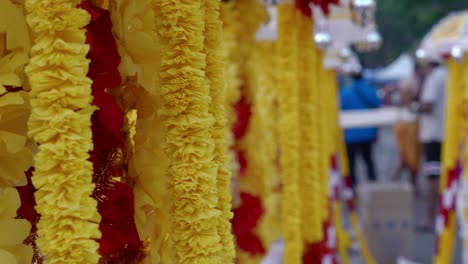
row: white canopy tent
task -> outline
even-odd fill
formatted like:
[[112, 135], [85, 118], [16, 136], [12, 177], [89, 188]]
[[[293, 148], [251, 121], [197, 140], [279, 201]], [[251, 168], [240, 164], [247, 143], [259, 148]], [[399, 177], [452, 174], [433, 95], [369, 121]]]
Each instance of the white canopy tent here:
[[414, 73], [414, 69], [415, 63], [413, 58], [409, 54], [405, 53], [401, 55], [394, 61], [389, 65], [383, 69], [379, 70], [375, 75], [375, 80], [384, 82], [387, 81], [393, 81], [411, 77]]

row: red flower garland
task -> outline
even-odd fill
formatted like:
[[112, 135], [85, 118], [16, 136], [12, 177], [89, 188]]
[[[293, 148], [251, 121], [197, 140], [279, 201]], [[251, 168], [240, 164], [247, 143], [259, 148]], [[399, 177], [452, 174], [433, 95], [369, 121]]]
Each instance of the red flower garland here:
[[93, 197], [98, 200], [98, 210], [102, 217], [100, 228], [102, 234], [99, 251], [102, 256], [100, 263], [136, 263], [142, 258], [143, 244], [139, 238], [134, 219], [134, 198], [132, 188], [127, 184], [113, 181], [112, 177], [121, 175], [122, 168], [118, 153], [125, 147], [125, 139], [121, 130], [124, 122], [122, 110], [112, 95], [108, 94], [106, 89], [114, 89], [120, 85], [121, 79], [118, 67], [121, 61], [112, 31], [112, 23], [110, 19], [110, 13], [106, 10], [94, 6], [84, 0], [80, 6], [91, 14], [91, 20], [87, 27], [87, 42], [90, 46], [88, 57], [91, 61], [89, 68], [88, 77], [93, 80], [92, 93], [94, 97], [93, 104], [100, 108], [92, 115], [92, 127], [94, 148], [91, 154], [94, 170], [93, 181], [97, 184]]

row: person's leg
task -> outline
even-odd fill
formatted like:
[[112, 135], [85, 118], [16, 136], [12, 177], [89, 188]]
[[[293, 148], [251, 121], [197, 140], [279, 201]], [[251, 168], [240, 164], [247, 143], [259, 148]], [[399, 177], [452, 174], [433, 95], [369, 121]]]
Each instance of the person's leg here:
[[347, 150], [347, 154], [349, 163], [349, 172], [352, 185], [353, 189], [354, 189], [357, 183], [355, 168], [356, 162], [357, 149], [356, 144], [352, 143], [350, 143], [346, 145]]
[[428, 210], [428, 224], [433, 228], [438, 206], [439, 188], [439, 182], [441, 167], [440, 161], [441, 159], [441, 142], [431, 142], [425, 145], [426, 161], [424, 168], [429, 180], [429, 185]]
[[372, 148], [373, 142], [365, 142], [360, 144], [361, 151], [366, 167], [368, 180], [373, 182], [377, 180], [374, 162], [372, 154]]

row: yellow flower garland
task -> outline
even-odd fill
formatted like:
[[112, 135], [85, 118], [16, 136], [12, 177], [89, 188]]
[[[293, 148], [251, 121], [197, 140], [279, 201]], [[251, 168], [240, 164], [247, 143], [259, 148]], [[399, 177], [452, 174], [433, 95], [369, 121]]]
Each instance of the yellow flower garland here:
[[320, 176], [316, 162], [321, 154], [318, 149], [318, 136], [315, 132], [317, 127], [317, 108], [318, 100], [317, 91], [321, 88], [317, 82], [315, 71], [316, 67], [320, 67], [321, 61], [317, 60], [315, 46], [311, 35], [312, 29], [312, 19], [300, 13], [298, 16], [299, 21], [298, 28], [298, 47], [303, 57], [299, 58], [298, 63], [299, 98], [301, 134], [300, 157], [300, 184], [302, 200], [302, 231], [305, 243], [316, 243], [321, 241], [324, 235], [321, 215], [319, 206], [321, 197]]
[[95, 109], [91, 106], [91, 80], [86, 77], [89, 63], [86, 57], [89, 48], [85, 43], [85, 32], [83, 28], [89, 21], [89, 16], [86, 11], [78, 8], [79, 0], [26, 0], [27, 21], [34, 35], [34, 44], [31, 51], [31, 60], [25, 71], [30, 79], [32, 112], [29, 122], [29, 134], [39, 145], [39, 150], [34, 160], [36, 169], [32, 181], [37, 190], [35, 194], [37, 204], [36, 209], [41, 216], [39, 223], [37, 245], [46, 258], [48, 263], [97, 263], [99, 259], [98, 249], [99, 245], [95, 240], [100, 237], [99, 226], [100, 216], [97, 211], [97, 202], [90, 197], [94, 187], [92, 183], [92, 165], [89, 161], [89, 152], [93, 146], [91, 136], [91, 115]]
[[[449, 75], [447, 97], [446, 107], [447, 107], [445, 126], [445, 140], [442, 149], [442, 173], [440, 181], [440, 187], [439, 191], [442, 195], [448, 187], [449, 189], [449, 171], [455, 168], [459, 159], [460, 153], [460, 147], [462, 135], [462, 130], [460, 126], [462, 119], [461, 113], [462, 109], [463, 97], [459, 95], [463, 92], [462, 80], [463, 72], [462, 64], [458, 63], [454, 59], [450, 59], [448, 63], [449, 69]], [[450, 212], [447, 221], [449, 221], [442, 231], [439, 237], [438, 244], [439, 251], [435, 258], [434, 263], [437, 264], [448, 263], [452, 263], [454, 239], [456, 225], [455, 212]]]
[[217, 0], [205, 0], [205, 50], [207, 63], [206, 68], [206, 76], [209, 82], [212, 101], [210, 105], [210, 110], [215, 120], [214, 126], [212, 130], [213, 138], [215, 142], [215, 160], [218, 166], [218, 173], [217, 184], [219, 200], [218, 207], [222, 214], [218, 222], [218, 232], [221, 236], [222, 250], [222, 263], [232, 263], [235, 255], [234, 242], [234, 238], [231, 232], [231, 221], [233, 214], [231, 211], [231, 202], [232, 198], [231, 189], [231, 172], [227, 169], [228, 159], [227, 155], [228, 147], [226, 140], [226, 136], [229, 132], [227, 125], [225, 105], [225, 99], [224, 62], [222, 54], [222, 23], [219, 16], [220, 2]]
[[297, 69], [297, 42], [296, 11], [295, 7], [286, 3], [278, 5], [278, 26], [277, 55], [279, 72], [278, 73], [278, 85], [279, 109], [280, 113], [279, 126], [281, 130], [279, 137], [279, 141], [281, 152], [281, 156], [280, 161], [283, 186], [283, 204], [282, 208], [283, 224], [283, 231], [285, 242], [284, 257], [284, 261], [291, 264], [302, 263], [303, 242], [301, 231], [301, 207], [299, 181], [299, 149], [300, 141], [298, 97], [299, 95], [296, 73]]
[[[468, 75], [464, 73], [463, 83], [463, 100], [462, 111], [461, 113], [463, 118], [462, 122], [463, 142], [463, 151], [461, 159], [463, 169], [464, 168], [468, 168]], [[460, 228], [462, 230], [466, 230], [468, 227], [468, 193], [462, 191], [461, 195], [462, 203], [461, 211], [458, 212], [461, 223]], [[468, 183], [468, 170], [464, 169], [461, 178], [461, 190], [464, 190], [464, 186]], [[468, 238], [466, 235], [462, 235], [463, 243], [463, 256], [467, 256], [468, 250]], [[468, 72], [468, 59], [465, 59], [463, 67], [463, 72]]]
[[273, 242], [280, 237], [279, 204], [279, 195], [275, 190], [280, 184], [280, 180], [278, 171], [276, 167], [276, 159], [278, 146], [275, 135], [275, 104], [277, 93], [275, 63], [275, 43], [262, 42], [256, 44], [255, 52], [251, 59], [251, 67], [257, 67], [258, 71], [258, 86], [256, 90], [253, 108], [253, 115], [251, 119], [251, 126], [249, 144], [252, 155], [252, 161], [249, 156], [249, 161], [253, 169], [247, 173], [256, 179], [262, 185], [253, 187], [258, 188], [265, 211], [263, 216], [257, 228], [257, 232], [266, 250], [269, 250]]
[[[240, 92], [240, 88], [239, 65], [240, 59], [237, 52], [237, 47], [239, 43], [240, 27], [238, 22], [239, 16], [235, 1], [222, 1], [220, 8], [220, 17], [222, 21], [223, 29], [222, 40], [223, 52], [223, 59], [226, 61], [225, 66], [225, 76], [226, 80], [225, 95], [225, 106], [227, 121], [227, 127], [231, 129], [236, 120], [234, 108], [234, 104], [239, 101], [241, 95]], [[232, 174], [231, 180], [232, 184], [232, 191], [233, 196], [232, 203], [233, 207], [239, 206], [240, 202], [238, 178], [239, 165], [236, 159], [236, 152], [230, 147], [234, 146], [234, 138], [230, 129], [226, 133], [226, 139], [229, 150], [228, 151], [228, 167]]]
[[318, 101], [317, 105], [318, 111], [318, 129], [317, 133], [319, 134], [318, 153], [318, 159], [320, 190], [321, 190], [320, 207], [321, 218], [323, 223], [328, 219], [330, 210], [329, 205], [329, 184], [330, 162], [330, 126], [329, 128], [331, 114], [330, 116], [329, 101], [329, 84], [325, 69], [323, 67], [323, 53], [318, 50], [317, 59], [318, 66], [316, 70], [318, 79], [318, 86], [319, 88], [317, 94]]
[[210, 93], [208, 85], [204, 80], [205, 76], [206, 58], [203, 53], [204, 43], [203, 35], [204, 27], [204, 20], [201, 1], [163, 0], [157, 0], [159, 32], [164, 44], [161, 62], [161, 93], [162, 105], [159, 113], [167, 129], [165, 150], [170, 159], [169, 170], [170, 183], [174, 202], [172, 220], [172, 238], [175, 244], [176, 263], [204, 264], [215, 263], [221, 263], [220, 253], [222, 249], [221, 238], [217, 231], [218, 223], [221, 213], [217, 208], [218, 204], [217, 175], [218, 166], [214, 161], [214, 150], [215, 146], [211, 133], [214, 119], [210, 112]]

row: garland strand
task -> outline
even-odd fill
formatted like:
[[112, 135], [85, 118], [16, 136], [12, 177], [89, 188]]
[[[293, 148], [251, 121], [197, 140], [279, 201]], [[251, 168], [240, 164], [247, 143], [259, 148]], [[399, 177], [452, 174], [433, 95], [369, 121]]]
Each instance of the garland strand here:
[[89, 61], [85, 58], [89, 48], [85, 43], [86, 38], [84, 28], [90, 20], [87, 12], [76, 7], [82, 1], [78, 0], [26, 0], [27, 21], [35, 36], [31, 54], [32, 58], [26, 70], [31, 86], [30, 92], [32, 111], [29, 123], [29, 135], [40, 145], [34, 161], [36, 169], [32, 181], [37, 190], [35, 194], [37, 204], [36, 208], [41, 217], [38, 223], [38, 233], [37, 246], [46, 257], [48, 263], [98, 263], [99, 257], [97, 251], [99, 244], [94, 240], [100, 237], [98, 226], [100, 219], [97, 209], [97, 201], [90, 197], [94, 188], [92, 181], [92, 164], [89, 160], [89, 153], [93, 147], [91, 136], [91, 115], [95, 109], [91, 104], [91, 80], [86, 77]]
[[320, 154], [317, 148], [318, 140], [317, 133], [310, 133], [317, 128], [317, 90], [320, 88], [316, 82], [315, 69], [320, 62], [316, 61], [315, 48], [310, 32], [312, 32], [312, 19], [300, 13], [298, 15], [299, 23], [298, 27], [299, 31], [298, 36], [298, 47], [304, 58], [298, 60], [299, 99], [301, 132], [300, 159], [300, 184], [302, 200], [302, 230], [305, 243], [315, 243], [323, 240], [323, 233], [322, 222], [319, 205], [320, 203], [320, 195], [319, 174], [316, 162]]
[[231, 221], [233, 214], [231, 211], [231, 202], [232, 198], [230, 182], [231, 180], [231, 172], [227, 169], [228, 161], [227, 152], [228, 148], [226, 140], [226, 134], [228, 134], [225, 105], [225, 97], [224, 66], [222, 54], [222, 23], [219, 16], [220, 2], [216, 0], [205, 0], [205, 52], [207, 57], [206, 74], [210, 87], [210, 93], [212, 100], [210, 107], [210, 111], [215, 119], [215, 121], [212, 134], [215, 142], [215, 161], [218, 166], [218, 173], [217, 184], [219, 200], [218, 207], [222, 214], [218, 222], [218, 232], [221, 236], [222, 252], [222, 263], [232, 263], [235, 253], [233, 238], [231, 231]]
[[[455, 214], [455, 195], [451, 195], [458, 179], [458, 164], [460, 152], [460, 147], [462, 135], [462, 130], [458, 127], [461, 123], [461, 110], [463, 97], [459, 94], [463, 92], [461, 82], [463, 74], [463, 68], [461, 64], [452, 59], [449, 62], [449, 75], [447, 97], [446, 105], [447, 109], [445, 125], [445, 139], [442, 149], [442, 173], [440, 181], [439, 198], [439, 211], [436, 222], [442, 222], [442, 229], [436, 229], [436, 243], [434, 264], [451, 263], [453, 255], [454, 236], [456, 227]], [[449, 197], [449, 204], [446, 203], [447, 197]]]
[[[462, 140], [463, 148], [461, 160], [463, 169], [464, 168], [461, 181], [461, 188], [459, 191], [459, 198], [457, 201], [457, 212], [459, 217], [460, 229], [461, 237], [463, 242], [462, 257], [462, 263], [468, 263], [468, 195], [468, 170], [465, 168], [468, 168], [468, 75], [465, 73], [463, 81], [463, 100], [462, 104], [461, 113], [463, 117], [462, 122]], [[468, 61], [466, 58], [463, 67], [463, 72], [468, 72]]]
[[201, 1], [189, 1], [175, 0], [171, 1], [157, 0], [156, 4], [158, 8], [160, 36], [165, 44], [162, 51], [160, 76], [161, 80], [161, 94], [162, 104], [159, 114], [167, 129], [165, 150], [170, 160], [168, 173], [174, 202], [172, 220], [172, 238], [175, 244], [176, 263], [204, 264], [215, 263], [221, 263], [220, 252], [222, 248], [221, 239], [217, 232], [218, 220], [221, 216], [221, 212], [217, 208], [218, 204], [217, 173], [218, 167], [214, 160], [214, 150], [215, 146], [211, 133], [211, 128], [214, 123], [214, 119], [210, 112], [210, 91], [205, 79], [206, 58], [203, 52], [203, 32], [205, 27]]
[[284, 262], [294, 264], [301, 263], [303, 247], [301, 232], [301, 214], [299, 184], [299, 148], [300, 140], [298, 98], [299, 94], [296, 75], [297, 65], [297, 50], [296, 11], [293, 5], [284, 3], [279, 5], [278, 10], [278, 32], [277, 51], [278, 67], [281, 72], [278, 72], [278, 84], [279, 108], [280, 114], [279, 125], [282, 129], [279, 139], [281, 151], [280, 161], [283, 186], [283, 205], [282, 209], [283, 221], [283, 232], [285, 241]]
[[257, 150], [254, 158], [258, 161], [259, 166], [253, 176], [260, 179], [263, 186], [260, 188], [262, 200], [265, 211], [264, 215], [258, 227], [258, 233], [268, 252], [273, 242], [280, 238], [279, 203], [279, 195], [277, 191], [280, 184], [279, 173], [276, 164], [278, 144], [275, 135], [275, 103], [277, 95], [275, 64], [275, 43], [271, 42], [256, 43], [255, 52], [251, 62], [256, 61], [252, 67], [258, 66], [259, 82], [257, 91], [255, 95], [255, 101], [253, 111], [253, 126], [257, 123], [259, 127], [251, 127], [254, 132], [255, 136], [251, 137], [251, 149]]
[[[223, 32], [222, 36], [223, 58], [226, 62], [224, 71], [226, 80], [225, 89], [225, 108], [227, 120], [227, 127], [232, 128], [236, 121], [236, 115], [234, 110], [234, 106], [240, 99], [239, 57], [237, 52], [237, 47], [239, 43], [240, 28], [238, 22], [239, 16], [235, 1], [222, 1], [220, 8], [220, 17], [222, 20]], [[232, 132], [229, 128], [226, 132], [226, 137], [228, 149], [227, 157], [228, 161], [228, 168], [232, 174], [231, 178], [232, 188], [231, 192], [233, 197], [232, 200], [232, 205], [234, 209], [240, 205], [240, 193], [238, 181], [239, 167], [236, 157], [236, 152], [233, 147], [235, 143], [234, 137]]]

